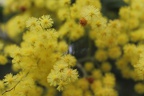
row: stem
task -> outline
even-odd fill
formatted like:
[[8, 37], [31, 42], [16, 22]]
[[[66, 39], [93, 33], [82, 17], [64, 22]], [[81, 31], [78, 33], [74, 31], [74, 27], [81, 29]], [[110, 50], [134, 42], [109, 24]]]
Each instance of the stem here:
[[90, 37], [88, 43], [89, 43], [88, 47], [89, 45], [88, 52], [88, 56], [91, 56], [92, 44]]
[[21, 82], [23, 78], [27, 76], [29, 72], [17, 82], [15, 86], [14, 86], [10, 89], [7, 90], [2, 93], [2, 95], [3, 95], [8, 92], [12, 90]]
[[86, 71], [84, 70], [83, 66], [79, 63], [76, 64], [76, 65], [82, 72], [85, 78], [86, 77], [88, 76], [88, 75]]
[[81, 62], [90, 61], [94, 61], [94, 57], [89, 56], [84, 58], [78, 59], [78, 60], [81, 64]]

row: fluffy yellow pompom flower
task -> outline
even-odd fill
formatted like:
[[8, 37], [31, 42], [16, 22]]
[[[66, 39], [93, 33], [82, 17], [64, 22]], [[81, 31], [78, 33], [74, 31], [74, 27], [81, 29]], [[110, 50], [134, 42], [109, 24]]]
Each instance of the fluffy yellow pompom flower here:
[[82, 78], [77, 81], [77, 86], [85, 91], [88, 90], [89, 86], [89, 82], [86, 80], [88, 79]]
[[53, 23], [53, 21], [50, 17], [50, 15], [44, 15], [39, 19], [40, 21], [40, 23], [43, 28], [48, 28], [52, 27]]
[[111, 73], [106, 73], [104, 78], [103, 79], [103, 83], [105, 87], [112, 88], [115, 86], [115, 78], [113, 74]]
[[84, 67], [87, 72], [91, 72], [94, 68], [94, 64], [91, 62], [86, 62], [84, 66]]
[[4, 80], [5, 84], [11, 84], [16, 80], [16, 76], [13, 76], [11, 73], [6, 75]]
[[110, 71], [112, 67], [110, 63], [108, 62], [103, 62], [101, 65], [101, 70], [104, 72], [109, 72]]
[[64, 53], [68, 51], [68, 46], [66, 42], [65, 41], [61, 41], [60, 43], [59, 41], [58, 50], [63, 53]]
[[86, 19], [88, 21], [90, 21], [94, 19], [98, 19], [97, 18], [100, 14], [99, 8], [98, 10], [95, 6], [90, 5], [85, 7], [84, 6], [82, 13], [82, 17]]
[[59, 71], [51, 70], [51, 72], [48, 76], [47, 79], [49, 83], [50, 81], [50, 86], [56, 86], [58, 83], [60, 79], [59, 80], [59, 76], [60, 72]]
[[41, 28], [48, 29], [46, 28], [51, 28], [53, 24], [53, 21], [50, 17], [50, 15], [44, 15], [40, 18], [37, 18], [33, 17], [29, 18], [26, 23], [26, 27], [30, 28], [30, 30], [32, 30], [39, 31], [43, 29]]
[[30, 28], [37, 26], [38, 25], [38, 21], [37, 23], [38, 19], [34, 17], [32, 17], [28, 19], [26, 23], [26, 27], [32, 27]]
[[64, 68], [63, 75], [63, 79], [67, 81], [66, 82], [70, 83], [76, 81], [78, 78], [78, 73], [76, 69], [72, 70], [74, 69], [67, 68], [65, 70]]
[[69, 67], [72, 67], [76, 65], [76, 61], [77, 61], [75, 57], [69, 54], [67, 55], [66, 55], [61, 59], [65, 60], [63, 61], [67, 63]]
[[102, 78], [102, 74], [101, 70], [97, 69], [96, 69], [92, 71], [92, 77], [95, 79], [101, 79]]
[[107, 60], [108, 56], [107, 52], [105, 50], [101, 49], [100, 49], [96, 51], [95, 54], [95, 59], [99, 61], [103, 61]]
[[139, 94], [144, 94], [144, 84], [141, 83], [137, 83], [134, 87], [135, 91]]
[[121, 50], [119, 46], [114, 46], [116, 47], [112, 47], [108, 49], [108, 54], [109, 58], [114, 59], [118, 59], [121, 55]]
[[7, 63], [7, 58], [5, 56], [1, 55], [0, 56], [0, 65], [3, 65]]

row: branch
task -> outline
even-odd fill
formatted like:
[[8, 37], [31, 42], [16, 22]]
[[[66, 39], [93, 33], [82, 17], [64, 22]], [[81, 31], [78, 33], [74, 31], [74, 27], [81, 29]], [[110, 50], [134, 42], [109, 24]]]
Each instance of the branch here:
[[8, 92], [12, 90], [21, 82], [23, 78], [27, 76], [29, 72], [17, 82], [15, 86], [14, 86], [10, 89], [7, 90], [2, 93], [2, 95], [3, 95]]

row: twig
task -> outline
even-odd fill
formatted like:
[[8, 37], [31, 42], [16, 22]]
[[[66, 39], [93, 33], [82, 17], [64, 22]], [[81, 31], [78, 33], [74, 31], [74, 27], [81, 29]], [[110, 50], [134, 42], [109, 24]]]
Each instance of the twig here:
[[76, 65], [82, 72], [85, 78], [86, 77], [88, 76], [88, 75], [86, 71], [84, 69], [80, 63], [77, 63]]
[[15, 86], [14, 86], [10, 89], [7, 90], [2, 93], [2, 95], [3, 95], [8, 92], [12, 90], [21, 82], [23, 78], [27, 76], [29, 72], [17, 82]]

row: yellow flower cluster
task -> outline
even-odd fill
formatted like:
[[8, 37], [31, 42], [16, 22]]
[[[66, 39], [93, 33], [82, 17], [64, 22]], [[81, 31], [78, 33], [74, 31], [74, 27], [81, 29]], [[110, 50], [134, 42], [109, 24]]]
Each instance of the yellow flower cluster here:
[[114, 88], [115, 84], [115, 79], [114, 75], [110, 73], [106, 73], [104, 77], [103, 77], [101, 81], [101, 79], [95, 80], [91, 86], [91, 87], [93, 91], [96, 96], [118, 96], [117, 92]]
[[[12, 73], [5, 75], [3, 80], [0, 80], [0, 93], [4, 96], [55, 96], [58, 92], [55, 88], [60, 91], [62, 96], [118, 96], [118, 92], [115, 88], [117, 84], [115, 75], [120, 75], [114, 72], [120, 72], [120, 73], [124, 79], [131, 79], [136, 82], [134, 87], [135, 91], [139, 94], [144, 94], [144, 86], [143, 82], [141, 82], [144, 78], [144, 31], [144, 0], [124, 0], [127, 5], [120, 8], [119, 13], [119, 18], [112, 20], [110, 20], [102, 15], [101, 10], [101, 5], [100, 0], [16, 0], [6, 0], [6, 3], [4, 7], [4, 15], [6, 16], [13, 13], [13, 16], [4, 24], [0, 27], [4, 33], [10, 40], [6, 45], [2, 42], [0, 42], [0, 64], [3, 65], [7, 63], [8, 59], [6, 57], [12, 57], [12, 69], [18, 74], [14, 75]], [[87, 47], [78, 48], [74, 44], [86, 38], [86, 42], [82, 43]]]
[[[59, 37], [67, 37], [71, 40], [73, 41], [77, 40], [83, 36], [84, 36], [85, 30], [84, 32], [84, 28], [77, 24], [77, 20], [80, 19], [83, 12], [81, 11], [85, 9], [85, 6], [88, 6], [93, 9], [94, 13], [96, 7], [97, 12], [99, 13], [98, 7], [99, 8], [101, 8], [101, 4], [100, 4], [99, 0], [90, 0], [92, 1], [87, 0], [83, 1], [84, 0], [77, 0], [71, 7], [71, 0], [58, 0], [60, 1], [54, 0], [45, 0], [47, 1], [41, 0], [25, 0], [24, 2], [21, 0], [17, 0], [17, 2], [14, 1], [16, 0], [7, 0], [5, 4], [4, 10], [4, 14], [7, 15], [7, 14], [19, 12], [19, 15], [13, 16], [5, 25], [4, 32], [6, 29], [6, 31], [9, 36], [13, 41], [17, 42], [19, 41], [25, 27], [24, 23], [28, 17], [39, 17], [43, 15], [43, 14], [47, 14], [47, 11], [52, 14], [55, 18], [56, 23], [57, 22], [55, 27], [58, 27], [58, 32], [60, 31], [61, 36]], [[44, 24], [46, 24], [48, 21], [52, 22], [50, 19], [48, 20], [49, 17], [48, 16], [46, 21], [46, 19], [44, 20], [45, 17], [43, 17], [39, 20], [42, 20], [41, 24], [44, 28], [50, 26], [51, 26], [52, 23], [44, 27], [43, 23]], [[90, 13], [86, 7], [87, 11], [87, 15], [88, 14]], [[66, 20], [65, 24], [62, 24], [64, 20]], [[89, 16], [86, 16], [86, 13], [85, 16], [89, 18]], [[17, 21], [20, 23], [15, 22], [13, 21]], [[23, 18], [24, 19], [19, 19], [19, 18]], [[57, 26], [61, 26], [60, 28]], [[89, 6], [92, 5], [94, 6]], [[16, 26], [18, 27], [13, 27]], [[96, 13], [95, 15], [97, 15]], [[56, 5], [58, 6], [55, 6]], [[34, 21], [33, 22], [34, 24]], [[19, 25], [16, 25], [17, 24]]]
[[[65, 96], [71, 96], [71, 94], [72, 94], [76, 96], [118, 96], [117, 92], [114, 88], [115, 84], [115, 78], [113, 74], [109, 73], [107, 73], [103, 78], [99, 79], [87, 78], [88, 79], [84, 78], [78, 79], [77, 81], [65, 87], [67, 88], [64, 90], [62, 95]], [[89, 81], [92, 80], [93, 80], [93, 82]]]
[[[42, 17], [38, 18], [33, 17], [29, 18], [27, 22], [26, 23], [28, 30], [24, 33], [23, 37], [23, 41], [20, 46], [14, 45], [8, 45], [5, 49], [5, 53], [13, 58], [12, 62], [13, 64], [13, 70], [19, 73], [20, 72], [27, 73], [27, 75], [22, 76], [21, 74], [19, 75], [14, 76], [11, 74], [6, 75], [4, 80], [3, 80], [5, 87], [5, 92], [3, 88], [3, 94], [7, 96], [9, 94], [13, 94], [14, 96], [27, 95], [25, 94], [38, 96], [43, 93], [41, 92], [36, 95], [37, 92], [33, 91], [30, 92], [31, 88], [33, 88], [41, 91], [43, 89], [38, 87], [35, 83], [37, 83], [41, 85], [41, 86], [45, 86], [46, 88], [50, 88], [47, 83], [46, 79], [48, 75], [48, 81], [51, 85], [55, 86], [58, 85], [58, 90], [62, 90], [65, 85], [70, 83], [73, 82], [78, 79], [78, 73], [76, 69], [75, 70], [71, 68], [71, 67], [75, 66], [76, 62], [76, 60], [73, 56], [69, 54], [70, 55], [67, 54], [68, 46], [65, 41], [59, 41], [58, 38], [58, 33], [52, 28], [53, 22], [49, 15], [43, 15]], [[19, 90], [17, 89], [21, 86], [26, 83], [25, 87]], [[53, 67], [55, 68], [51, 71], [50, 71]], [[17, 79], [20, 78], [21, 76], [21, 79]], [[30, 86], [29, 87], [29, 88], [26, 87]], [[12, 90], [15, 89], [17, 90]]]
[[137, 83], [134, 87], [135, 91], [140, 94], [144, 94], [144, 84], [142, 83]]
[[69, 58], [69, 59], [68, 63], [65, 59], [65, 57], [61, 60], [57, 61], [57, 62], [54, 66], [54, 70], [53, 68], [47, 78], [49, 83], [50, 83], [51, 86], [58, 86], [57, 88], [59, 91], [64, 89], [64, 87], [70, 83], [71, 83], [77, 80], [78, 78], [78, 73], [76, 69], [74, 70], [70, 68], [73, 64], [70, 63], [73, 63], [75, 64], [76, 62], [75, 63], [71, 61], [75, 61], [76, 60], [72, 60], [75, 58]]
[[[8, 74], [7, 74], [2, 82], [1, 80], [0, 83], [0, 88], [1, 96], [10, 96], [8, 95], [20, 96], [31, 95], [40, 96], [42, 93], [42, 89], [35, 84], [32, 78], [29, 78], [29, 76], [26, 76], [29, 74], [21, 72], [16, 75]], [[30, 89], [32, 88], [33, 90]]]
[[[21, 40], [21, 36], [25, 29], [25, 25], [26, 27], [25, 23], [29, 16], [29, 14], [19, 14], [19, 15], [12, 17], [3, 27], [3, 29], [4, 33], [8, 35], [10, 39], [14, 42], [18, 42], [17, 43]], [[21, 19], [22, 18], [24, 19]]]

